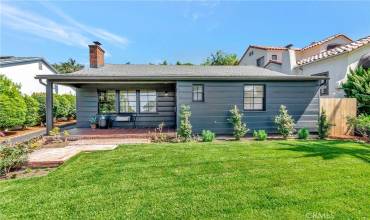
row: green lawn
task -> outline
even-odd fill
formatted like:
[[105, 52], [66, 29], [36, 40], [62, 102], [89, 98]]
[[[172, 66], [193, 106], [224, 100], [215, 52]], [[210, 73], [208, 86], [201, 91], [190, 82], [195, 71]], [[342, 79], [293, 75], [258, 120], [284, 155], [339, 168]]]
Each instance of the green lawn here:
[[279, 141], [259, 142], [232, 142], [173, 144], [152, 144], [123, 146], [113, 151], [80, 154], [47, 176], [27, 179], [0, 181], [0, 219], [27, 218], [41, 219], [50, 218], [80, 219], [103, 218], [169, 219], [238, 218], [322, 219], [338, 218], [343, 219], [357, 218], [370, 219], [370, 145], [337, 141]]

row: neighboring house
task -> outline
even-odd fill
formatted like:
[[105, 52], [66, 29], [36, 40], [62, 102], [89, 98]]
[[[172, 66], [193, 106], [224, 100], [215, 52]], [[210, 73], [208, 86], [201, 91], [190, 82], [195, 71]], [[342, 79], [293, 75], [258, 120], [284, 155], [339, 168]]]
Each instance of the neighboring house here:
[[[39, 83], [39, 81], [35, 79], [36, 75], [49, 75], [57, 74], [57, 72], [47, 61], [42, 58], [38, 57], [24, 57], [4, 56], [0, 56], [0, 74], [2, 74], [16, 83], [21, 85], [21, 91], [22, 93], [30, 95], [35, 92], [45, 92], [45, 86]], [[74, 94], [75, 93], [74, 89], [66, 86], [61, 86], [55, 85], [53, 92], [61, 94], [70, 93]]]
[[263, 67], [272, 70], [288, 74], [307, 75], [319, 75], [329, 77], [329, 80], [325, 80], [321, 89], [321, 95], [331, 97], [343, 97], [345, 92], [340, 88], [341, 83], [345, 81], [349, 70], [357, 67], [359, 62], [365, 66], [370, 66], [369, 61], [363, 62], [370, 54], [370, 36], [354, 41], [348, 37], [342, 34], [338, 34], [320, 41], [314, 42], [307, 46], [302, 48], [292, 48], [292, 44], [284, 47], [258, 46], [250, 45], [239, 61], [239, 65], [251, 65]]
[[252, 66], [216, 66], [142, 65], [104, 64], [104, 51], [98, 43], [90, 46], [90, 68], [69, 74], [43, 75], [36, 76], [37, 79], [47, 80], [47, 130], [52, 129], [52, 99], [51, 92], [53, 84], [61, 84], [75, 87], [77, 99], [77, 127], [89, 127], [89, 118], [99, 114], [107, 114], [113, 117], [113, 127], [133, 127], [133, 123], [122, 120], [129, 114], [136, 114], [136, 128], [156, 127], [163, 121], [166, 127], [173, 128], [179, 127], [179, 113], [181, 105], [190, 105], [192, 114], [191, 121], [194, 133], [199, 133], [204, 129], [208, 129], [220, 134], [232, 134], [232, 127], [228, 120], [230, 116], [229, 110], [236, 104], [244, 114], [244, 120], [250, 129], [264, 129], [269, 132], [277, 132], [273, 121], [278, 112], [281, 105], [287, 106], [289, 112], [295, 119], [297, 128], [307, 127], [312, 131], [316, 131], [319, 112], [319, 99], [320, 79], [325, 81], [326, 77], [316, 76], [294, 76]]

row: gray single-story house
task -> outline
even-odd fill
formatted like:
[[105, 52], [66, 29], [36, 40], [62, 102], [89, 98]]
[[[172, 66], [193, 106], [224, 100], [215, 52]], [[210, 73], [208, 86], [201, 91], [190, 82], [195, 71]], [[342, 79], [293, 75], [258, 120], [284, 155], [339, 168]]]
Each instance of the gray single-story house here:
[[[319, 112], [319, 92], [320, 86], [325, 77], [317, 76], [301, 76], [289, 75], [253, 66], [220, 66], [144, 65], [110, 64], [104, 64], [104, 51], [97, 42], [96, 44], [90, 46], [90, 67], [71, 74], [39, 75], [36, 78], [46, 85], [47, 101], [47, 128], [49, 132], [53, 125], [52, 106], [52, 92], [53, 84], [67, 85], [76, 88], [77, 104], [77, 127], [82, 128], [91, 126], [89, 120], [92, 116], [104, 114], [114, 116], [119, 120], [113, 120], [111, 127], [133, 127], [135, 122], [135, 128], [149, 128], [156, 127], [163, 121], [167, 127], [176, 129], [179, 125], [179, 113], [181, 105], [189, 105], [192, 113], [191, 121], [194, 133], [199, 133], [204, 129], [208, 129], [220, 134], [232, 134], [232, 127], [228, 120], [230, 116], [229, 111], [235, 104], [243, 112], [245, 121], [250, 129], [263, 129], [271, 133], [276, 132], [276, 128], [273, 121], [281, 105], [285, 105], [290, 113], [295, 119], [297, 128], [307, 127], [312, 131], [316, 131]], [[127, 114], [134, 114], [136, 120], [123, 120]]]

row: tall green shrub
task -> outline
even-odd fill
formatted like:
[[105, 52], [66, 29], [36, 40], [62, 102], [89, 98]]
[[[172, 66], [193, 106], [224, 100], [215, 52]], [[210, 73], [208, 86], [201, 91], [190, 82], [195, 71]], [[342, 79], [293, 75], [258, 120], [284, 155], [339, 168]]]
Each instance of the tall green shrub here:
[[68, 117], [72, 118], [76, 118], [76, 96], [74, 95], [68, 94], [64, 94], [66, 95], [62, 95], [69, 101], [69, 106]]
[[70, 102], [66, 97], [65, 95], [54, 95], [54, 99], [56, 100], [57, 107], [55, 117], [58, 118], [65, 118], [69, 117], [69, 115], [71, 111], [71, 106]]
[[346, 94], [346, 97], [352, 98], [356, 98], [357, 100], [359, 113], [363, 113], [370, 114], [370, 69], [366, 70], [361, 67], [360, 67], [353, 70], [351, 69], [349, 74], [347, 76], [347, 81], [341, 85], [343, 89]]
[[39, 119], [38, 124], [47, 122], [46, 121], [46, 94], [44, 93], [34, 93], [31, 95], [38, 103], [38, 113]]
[[40, 120], [38, 115], [39, 105], [37, 101], [31, 96], [25, 95], [24, 98], [27, 110], [26, 116], [24, 124], [26, 126], [33, 126], [37, 125]]
[[241, 113], [236, 105], [234, 105], [234, 106], [230, 111], [231, 116], [228, 120], [233, 126], [233, 136], [234, 136], [236, 140], [240, 140], [240, 138], [245, 136], [245, 135], [249, 130], [246, 123], [242, 122], [243, 114]]
[[370, 141], [370, 115], [362, 114], [361, 114], [357, 117], [348, 117], [347, 120], [347, 125], [351, 128], [355, 130], [355, 132], [359, 134], [363, 137]]
[[20, 86], [14, 83], [9, 79], [3, 75], [0, 75], [0, 131], [5, 129], [23, 125], [25, 121], [27, 109], [26, 110], [26, 105], [20, 91]]
[[276, 116], [274, 121], [277, 126], [277, 129], [280, 134], [286, 139], [287, 137], [292, 135], [295, 129], [294, 130], [295, 123], [293, 118], [289, 114], [286, 108], [286, 106], [282, 105], [281, 105], [279, 110], [279, 114]]
[[324, 139], [328, 137], [330, 129], [332, 126], [329, 122], [327, 118], [327, 116], [325, 110], [322, 108], [318, 121], [318, 134], [320, 139]]
[[186, 105], [181, 105], [180, 110], [180, 126], [178, 131], [178, 135], [185, 141], [187, 141], [191, 140], [192, 130], [192, 126], [190, 122], [191, 112], [190, 110], [190, 106]]

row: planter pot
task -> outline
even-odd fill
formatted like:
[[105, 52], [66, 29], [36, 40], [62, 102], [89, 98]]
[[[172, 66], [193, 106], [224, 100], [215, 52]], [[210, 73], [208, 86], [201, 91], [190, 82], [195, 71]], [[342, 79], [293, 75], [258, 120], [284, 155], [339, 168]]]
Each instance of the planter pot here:
[[97, 125], [95, 124], [90, 124], [91, 129], [96, 129]]

